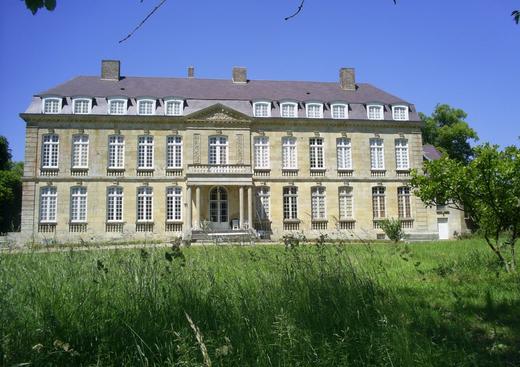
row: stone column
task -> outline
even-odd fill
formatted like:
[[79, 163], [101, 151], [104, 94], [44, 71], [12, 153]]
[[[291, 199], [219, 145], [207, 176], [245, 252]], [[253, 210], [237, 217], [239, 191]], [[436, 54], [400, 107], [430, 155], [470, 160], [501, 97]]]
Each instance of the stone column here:
[[196, 216], [195, 227], [196, 229], [200, 229], [201, 227], [200, 223], [201, 217], [201, 205], [200, 198], [201, 192], [200, 186], [196, 186], [195, 190], [196, 202]]
[[244, 187], [240, 186], [239, 189], [239, 222], [240, 228], [244, 228]]
[[186, 220], [186, 229], [189, 231], [193, 230], [192, 229], [192, 196], [191, 187], [187, 186], [186, 200], [187, 200]]
[[252, 186], [249, 186], [247, 189], [247, 197], [248, 203], [247, 201], [248, 209], [248, 224], [249, 228], [253, 229], [253, 201]]

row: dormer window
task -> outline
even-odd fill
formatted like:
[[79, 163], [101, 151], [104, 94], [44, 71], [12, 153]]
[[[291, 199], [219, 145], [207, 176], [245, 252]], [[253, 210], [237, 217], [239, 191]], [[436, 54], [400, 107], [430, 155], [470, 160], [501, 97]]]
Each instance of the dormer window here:
[[155, 112], [155, 100], [149, 99], [143, 99], [138, 101], [138, 114], [141, 115], [153, 115]]
[[253, 104], [253, 108], [254, 116], [257, 117], [270, 117], [271, 115], [271, 103], [269, 102], [264, 101], [260, 102], [254, 102]]
[[323, 104], [321, 103], [307, 103], [306, 106], [306, 117], [309, 118], [323, 118]]
[[383, 105], [375, 104], [371, 104], [373, 105], [367, 105], [367, 111], [368, 119], [373, 120], [383, 120], [384, 116], [384, 114]]
[[165, 103], [165, 113], [166, 115], [177, 116], [183, 115], [184, 100], [166, 100]]
[[331, 105], [331, 114], [333, 119], [347, 119], [348, 117], [348, 104], [335, 103]]
[[392, 106], [392, 112], [394, 121], [395, 120], [408, 120], [409, 118], [408, 114], [409, 110], [408, 106], [400, 105], [395, 105], [397, 106]]
[[57, 114], [61, 111], [62, 103], [62, 99], [60, 98], [53, 97], [51, 98], [44, 98], [42, 102], [42, 109], [43, 113], [48, 114]]
[[297, 117], [297, 113], [298, 107], [297, 103], [293, 102], [284, 102], [280, 104], [281, 116], [281, 117], [288, 118], [293, 118]]
[[75, 98], [77, 99], [73, 99], [73, 113], [76, 114], [89, 114], [91, 111], [92, 100], [87, 98]]
[[126, 114], [127, 110], [127, 99], [110, 99], [109, 102], [108, 111], [110, 115], [122, 115]]

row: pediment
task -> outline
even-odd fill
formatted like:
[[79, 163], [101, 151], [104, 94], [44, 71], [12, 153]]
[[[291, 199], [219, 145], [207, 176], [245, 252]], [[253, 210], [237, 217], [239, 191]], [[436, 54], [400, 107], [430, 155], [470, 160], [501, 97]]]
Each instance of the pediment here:
[[231, 108], [220, 103], [215, 104], [210, 106], [186, 116], [188, 120], [206, 121], [217, 122], [226, 122], [231, 123], [242, 122], [246, 122], [250, 121], [250, 117], [238, 111]]

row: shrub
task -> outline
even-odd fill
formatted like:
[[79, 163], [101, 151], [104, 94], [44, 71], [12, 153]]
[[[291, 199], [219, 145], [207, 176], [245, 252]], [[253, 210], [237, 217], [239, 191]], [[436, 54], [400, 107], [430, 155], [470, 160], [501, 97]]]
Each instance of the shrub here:
[[380, 224], [381, 227], [389, 239], [396, 243], [405, 238], [405, 234], [402, 228], [401, 227], [401, 221], [398, 219], [390, 218], [392, 219], [384, 219]]

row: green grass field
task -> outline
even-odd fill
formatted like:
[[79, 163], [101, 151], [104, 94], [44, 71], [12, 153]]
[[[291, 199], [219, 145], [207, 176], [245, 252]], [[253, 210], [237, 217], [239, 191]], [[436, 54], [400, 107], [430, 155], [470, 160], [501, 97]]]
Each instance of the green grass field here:
[[166, 248], [152, 250], [70, 251], [51, 253], [0, 254], [0, 365], [39, 366], [153, 366], [306, 366], [520, 366], [520, 275], [504, 273], [481, 240], [448, 242], [404, 245], [307, 245], [288, 250], [281, 246], [216, 246], [184, 248], [178, 253]]

